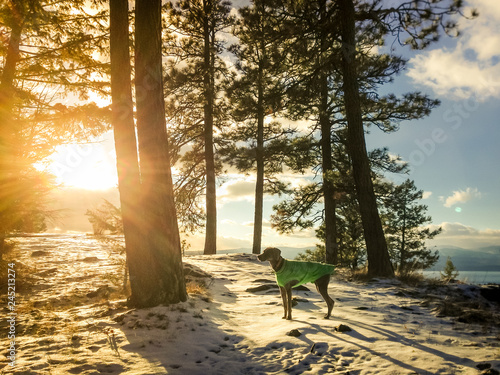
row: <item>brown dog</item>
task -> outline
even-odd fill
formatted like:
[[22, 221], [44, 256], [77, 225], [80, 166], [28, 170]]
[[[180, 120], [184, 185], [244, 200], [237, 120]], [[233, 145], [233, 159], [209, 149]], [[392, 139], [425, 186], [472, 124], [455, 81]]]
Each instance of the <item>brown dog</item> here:
[[318, 291], [321, 295], [327, 304], [328, 310], [325, 319], [329, 319], [335, 302], [330, 297], [327, 292], [330, 276], [334, 270], [334, 266], [327, 264], [308, 262], [292, 261], [285, 259], [281, 256], [281, 251], [277, 248], [266, 248], [263, 253], [258, 256], [259, 261], [269, 261], [276, 275], [277, 282], [280, 289], [281, 296], [283, 301], [284, 313], [283, 319], [292, 320], [292, 288], [308, 282], [314, 282]]

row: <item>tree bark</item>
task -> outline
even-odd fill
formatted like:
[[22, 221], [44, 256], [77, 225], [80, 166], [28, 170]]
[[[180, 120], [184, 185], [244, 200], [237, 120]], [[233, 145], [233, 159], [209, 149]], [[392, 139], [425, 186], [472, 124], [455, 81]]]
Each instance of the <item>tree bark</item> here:
[[327, 81], [327, 77], [323, 74], [321, 78], [321, 101], [320, 116], [321, 138], [322, 166], [324, 210], [325, 230], [325, 262], [329, 264], [337, 264], [338, 260], [337, 230], [336, 221], [336, 210], [335, 189], [332, 177], [333, 169], [331, 139], [331, 126], [327, 112], [328, 92]]
[[400, 263], [399, 270], [400, 274], [405, 274], [407, 270], [407, 266], [406, 261], [407, 257], [406, 250], [406, 218], [406, 201], [407, 200], [403, 199], [403, 221], [402, 225], [401, 244], [401, 250]]
[[141, 255], [144, 250], [145, 242], [142, 236], [142, 207], [140, 193], [140, 177], [137, 148], [137, 143], [133, 113], [133, 104], [131, 86], [131, 75], [129, 41], [128, 0], [110, 0], [110, 43], [111, 77], [112, 109], [112, 122], [117, 162], [118, 184], [125, 241], [126, 259], [130, 277], [132, 295], [131, 300], [138, 300], [138, 296], [141, 292], [141, 286], [137, 281], [146, 270], [141, 268]]
[[367, 154], [362, 117], [358, 82], [357, 81], [356, 58], [355, 21], [355, 8], [352, 0], [339, 0], [340, 20], [342, 43], [342, 61], [341, 66], [343, 78], [343, 84], [346, 116], [348, 124], [347, 135], [348, 149], [352, 162], [353, 172], [364, 232], [368, 259], [368, 273], [373, 276], [392, 277], [394, 272], [389, 256], [380, 218], [377, 207], [376, 199], [371, 178], [371, 171]]
[[142, 307], [176, 303], [187, 299], [182, 264], [180, 240], [174, 200], [169, 151], [169, 145], [165, 121], [162, 70], [161, 39], [161, 0], [152, 0], [147, 2], [137, 0], [135, 12], [136, 25], [135, 32], [135, 78], [137, 118], [137, 130], [139, 145], [142, 202], [141, 229], [145, 236], [141, 256], [130, 260], [137, 277], [134, 281], [136, 288], [132, 293], [131, 304]]
[[263, 63], [262, 60], [259, 64], [258, 78], [257, 119], [257, 134], [256, 157], [256, 167], [257, 165], [256, 176], [255, 205], [254, 220], [253, 246], [252, 253], [255, 254], [260, 254], [261, 250], [263, 216], [264, 175], [265, 171], [264, 166], [264, 102], [263, 77]]
[[7, 212], [12, 204], [11, 192], [6, 189], [11, 168], [15, 165], [10, 158], [15, 154], [13, 147], [14, 142], [12, 140], [16, 132], [12, 116], [12, 107], [14, 103], [14, 83], [16, 71], [16, 66], [20, 58], [20, 47], [23, 25], [24, 14], [22, 4], [18, 1], [11, 1], [12, 6], [11, 10], [12, 14], [10, 27], [11, 31], [7, 47], [7, 51], [0, 81], [0, 190], [0, 259], [1, 261], [5, 247], [5, 238], [7, 234]]
[[[320, 46], [320, 53], [318, 57], [318, 69], [320, 70], [319, 81], [319, 93], [320, 97], [319, 110], [319, 120], [321, 132], [322, 173], [323, 185], [324, 214], [325, 230], [325, 262], [329, 264], [337, 264], [338, 260], [337, 228], [336, 217], [336, 206], [335, 189], [333, 179], [332, 140], [332, 134], [331, 125], [328, 108], [329, 95], [328, 80], [325, 63], [325, 52], [329, 47], [325, 39], [325, 33], [321, 33]], [[326, 19], [326, 0], [320, 6], [320, 23], [323, 24]]]
[[204, 22], [204, 94], [205, 98], [204, 113], [204, 130], [205, 152], [206, 174], [206, 228], [204, 254], [216, 254], [217, 227], [216, 188], [214, 151], [213, 132], [214, 122], [213, 118], [214, 102], [214, 59], [213, 55], [215, 37], [210, 24], [210, 20], [212, 8], [212, 0], [204, 0], [203, 3], [205, 17]]

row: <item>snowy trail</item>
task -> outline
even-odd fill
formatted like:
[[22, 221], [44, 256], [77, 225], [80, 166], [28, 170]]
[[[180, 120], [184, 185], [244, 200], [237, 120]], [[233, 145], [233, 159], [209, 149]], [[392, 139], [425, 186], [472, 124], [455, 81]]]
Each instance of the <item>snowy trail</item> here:
[[[328, 373], [356, 375], [381, 374], [480, 374], [477, 364], [487, 364], [500, 371], [500, 330], [498, 325], [458, 323], [453, 318], [438, 317], [431, 310], [433, 305], [414, 296], [419, 291], [402, 285], [396, 281], [381, 280], [365, 284], [349, 282], [333, 276], [328, 292], [336, 300], [332, 318], [324, 321], [326, 306], [312, 284], [305, 284], [311, 291], [294, 291], [299, 303], [293, 308], [293, 321], [281, 320], [283, 312], [278, 288], [253, 293], [247, 289], [265, 285], [274, 285], [274, 276], [268, 264], [258, 262], [254, 256], [242, 254], [185, 257], [185, 261], [211, 274], [206, 292], [194, 294], [184, 303], [139, 310], [128, 309], [123, 298], [113, 291], [113, 283], [121, 279], [120, 260], [94, 239], [83, 236], [61, 236], [43, 238], [19, 239], [19, 248], [13, 256], [16, 261], [28, 265], [35, 274], [34, 294], [27, 296], [19, 295], [19, 311], [17, 361], [15, 368], [9, 366], [6, 358], [7, 338], [1, 335], [0, 374], [198, 374], [323, 374]], [[342, 323], [353, 330], [343, 333], [334, 330]], [[298, 338], [286, 335], [293, 329], [301, 333]], [[437, 291], [436, 300], [446, 298]]]

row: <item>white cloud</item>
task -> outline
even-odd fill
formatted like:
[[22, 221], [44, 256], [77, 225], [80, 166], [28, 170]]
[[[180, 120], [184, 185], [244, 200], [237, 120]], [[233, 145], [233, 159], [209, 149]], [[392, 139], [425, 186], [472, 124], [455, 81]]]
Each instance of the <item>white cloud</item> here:
[[410, 60], [408, 75], [417, 83], [430, 87], [439, 95], [446, 95], [457, 98], [466, 98], [472, 95], [478, 100], [484, 100], [490, 97], [500, 97], [500, 39], [500, 2], [488, 0], [471, 0], [469, 5], [478, 9], [480, 16], [473, 20], [461, 20], [460, 28], [462, 35], [457, 41], [456, 49], [437, 49], [423, 52]]
[[[271, 222], [268, 220], [264, 218], [262, 222], [263, 229], [264, 228], [271, 228], [272, 226]], [[247, 221], [241, 224], [244, 226], [251, 227], [255, 226], [253, 221]]]
[[239, 248], [247, 248], [247, 249], [252, 247], [252, 241], [245, 239], [233, 237], [227, 237], [223, 236], [217, 238], [217, 248], [220, 250], [225, 250]]
[[219, 203], [226, 203], [230, 201], [239, 201], [244, 200], [253, 201], [255, 193], [255, 181], [253, 177], [240, 178], [227, 182], [220, 187], [217, 192], [217, 196]]
[[435, 239], [430, 241], [430, 245], [449, 246], [455, 246], [470, 249], [476, 249], [489, 246], [497, 246], [500, 242], [500, 229], [493, 229], [489, 228], [485, 229], [479, 229], [457, 222], [444, 222], [438, 225], [431, 225], [428, 227], [432, 230], [442, 227], [442, 231]]
[[429, 199], [431, 197], [432, 193], [433, 192], [428, 191], [424, 191], [422, 197], [422, 199]]
[[221, 224], [228, 225], [239, 225], [236, 221], [229, 219], [223, 219], [222, 221], [221, 219]]
[[444, 200], [444, 206], [449, 208], [458, 203], [465, 203], [473, 199], [482, 197], [480, 192], [479, 192], [477, 188], [473, 188], [468, 187], [465, 191], [463, 190], [455, 191], [454, 190], [452, 195], [448, 197]]

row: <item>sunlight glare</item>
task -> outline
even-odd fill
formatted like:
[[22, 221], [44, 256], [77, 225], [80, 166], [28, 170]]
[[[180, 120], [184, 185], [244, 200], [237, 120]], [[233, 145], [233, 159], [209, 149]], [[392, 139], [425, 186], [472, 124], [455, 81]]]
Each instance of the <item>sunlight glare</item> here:
[[51, 157], [52, 161], [48, 167], [49, 171], [55, 175], [57, 183], [67, 186], [91, 190], [106, 190], [117, 186], [116, 158], [113, 147], [110, 148], [109, 141], [105, 140], [102, 142], [77, 145], [65, 145], [58, 147], [56, 152]]

